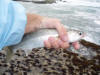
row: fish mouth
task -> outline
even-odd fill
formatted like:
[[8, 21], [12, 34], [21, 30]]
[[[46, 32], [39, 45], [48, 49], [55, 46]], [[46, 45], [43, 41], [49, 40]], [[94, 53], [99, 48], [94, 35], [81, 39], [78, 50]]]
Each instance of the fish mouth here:
[[86, 36], [86, 33], [85, 33], [81, 36], [82, 38]]

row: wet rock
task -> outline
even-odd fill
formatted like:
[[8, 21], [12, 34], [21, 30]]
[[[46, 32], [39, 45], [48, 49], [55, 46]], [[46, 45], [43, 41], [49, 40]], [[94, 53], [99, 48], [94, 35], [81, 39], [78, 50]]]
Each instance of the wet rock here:
[[23, 1], [28, 2], [41, 3], [53, 3], [57, 1], [55, 0], [13, 0], [16, 1]]
[[16, 1], [21, 1], [30, 2], [34, 0], [13, 0]]
[[31, 2], [38, 3], [53, 3], [57, 1], [55, 0], [34, 0]]
[[7, 51], [2, 50], [1, 52], [0, 50], [0, 62], [5, 62], [6, 60], [6, 55], [7, 57], [6, 52]]
[[44, 48], [36, 48], [32, 49], [30, 53], [26, 56], [26, 52], [25, 54], [24, 50], [17, 50], [11, 58], [11, 60], [7, 63], [10, 65], [7, 65], [5, 61], [5, 63], [0, 63], [0, 67], [1, 65], [4, 70], [4, 67], [9, 67], [7, 68], [3, 71], [3, 75], [99, 75], [100, 73], [100, 54], [99, 50], [100, 48], [98, 47], [95, 48], [93, 45], [92, 47], [86, 43], [84, 43], [82, 42], [83, 47], [87, 47], [84, 49], [87, 49], [88, 48], [93, 50], [96, 49], [96, 56], [93, 56], [93, 58], [88, 60], [88, 59], [81, 55], [76, 53], [71, 52], [70, 50], [62, 49], [63, 48], [59, 49], [55, 49], [51, 48], [52, 49]]

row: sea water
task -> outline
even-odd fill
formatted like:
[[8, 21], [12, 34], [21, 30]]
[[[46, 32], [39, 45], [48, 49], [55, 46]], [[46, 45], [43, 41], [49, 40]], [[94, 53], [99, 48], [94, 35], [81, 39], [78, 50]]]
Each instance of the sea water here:
[[68, 27], [69, 28], [75, 29], [83, 31], [87, 34], [87, 37], [85, 37], [85, 41], [86, 40], [96, 44], [100, 45], [100, 0], [63, 0], [61, 1], [57, 0], [56, 3], [48, 4], [37, 4], [30, 2], [18, 2], [20, 3], [26, 8], [27, 12], [30, 12], [38, 14], [42, 16], [49, 16], [47, 17], [57, 18], [61, 20], [61, 24], [62, 23]]

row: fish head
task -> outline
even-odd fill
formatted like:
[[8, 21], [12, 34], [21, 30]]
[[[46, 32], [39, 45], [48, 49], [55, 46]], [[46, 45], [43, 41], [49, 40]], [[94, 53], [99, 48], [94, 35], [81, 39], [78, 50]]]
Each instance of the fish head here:
[[70, 42], [75, 42], [81, 40], [85, 35], [85, 33], [81, 31], [73, 30], [74, 31], [70, 31], [68, 34], [69, 43]]

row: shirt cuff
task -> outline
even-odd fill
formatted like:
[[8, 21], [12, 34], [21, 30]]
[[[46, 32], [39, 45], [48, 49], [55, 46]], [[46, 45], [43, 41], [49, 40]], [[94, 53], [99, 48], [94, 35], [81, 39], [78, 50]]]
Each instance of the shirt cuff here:
[[3, 39], [2, 42], [0, 49], [1, 48], [5, 47], [3, 46], [8, 46], [18, 44], [21, 40], [24, 34], [24, 32], [26, 25], [27, 18], [26, 17], [26, 13], [24, 7], [16, 2], [12, 1], [11, 2], [9, 5], [8, 10], [9, 8], [8, 13], [8, 24], [7, 22], [6, 27], [8, 27], [6, 31], [5, 28], [3, 32], [5, 35], [2, 39]]

